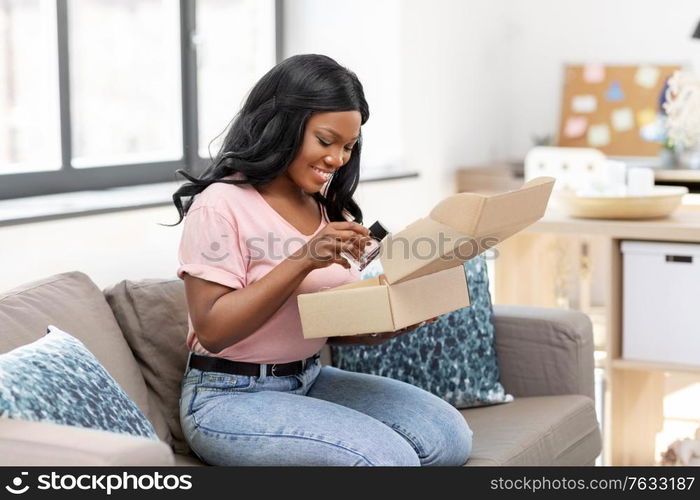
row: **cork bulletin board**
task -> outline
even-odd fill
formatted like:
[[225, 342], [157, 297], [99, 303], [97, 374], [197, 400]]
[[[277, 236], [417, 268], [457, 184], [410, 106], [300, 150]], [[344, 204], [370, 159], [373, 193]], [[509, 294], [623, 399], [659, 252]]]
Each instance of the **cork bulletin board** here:
[[566, 65], [565, 70], [557, 145], [568, 147], [590, 147], [598, 149], [608, 156], [658, 156], [664, 137], [665, 129], [660, 114], [660, 108], [667, 79], [677, 70], [681, 69], [681, 65], [650, 65], [608, 66], [597, 64], [582, 65]]

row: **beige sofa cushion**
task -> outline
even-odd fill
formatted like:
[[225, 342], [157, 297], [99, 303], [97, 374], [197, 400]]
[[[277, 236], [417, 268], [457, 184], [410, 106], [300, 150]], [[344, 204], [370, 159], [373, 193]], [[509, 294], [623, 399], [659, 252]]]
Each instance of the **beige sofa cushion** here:
[[23, 285], [7, 292], [0, 292], [0, 352], [6, 352], [25, 344], [32, 342], [45, 335], [48, 324], [52, 324], [81, 340], [150, 420], [160, 439], [166, 440], [169, 436], [168, 427], [158, 406], [149, 395], [140, 369], [102, 293], [86, 274], [75, 271], [56, 275]]
[[562, 395], [556, 396], [521, 397], [508, 404], [469, 409], [461, 412], [474, 432], [472, 453], [467, 465], [507, 465], [511, 466], [532, 465], [545, 465], [562, 466], [586, 464], [591, 466], [601, 448], [601, 437], [596, 418], [593, 400], [582, 395]]
[[100, 430], [62, 425], [51, 422], [40, 422], [4, 419], [1, 423], [0, 430], [0, 466], [58, 466], [62, 467], [71, 466], [174, 466], [175, 460], [172, 451], [166, 443], [145, 438]]
[[183, 435], [179, 419], [179, 401], [181, 390], [181, 384], [188, 353], [186, 338], [188, 330], [187, 307], [183, 281], [176, 279], [146, 279], [135, 281], [125, 280], [104, 290], [105, 296], [141, 369], [150, 393], [166, 419], [171, 437], [171, 444], [175, 453], [186, 453], [190, 451]]

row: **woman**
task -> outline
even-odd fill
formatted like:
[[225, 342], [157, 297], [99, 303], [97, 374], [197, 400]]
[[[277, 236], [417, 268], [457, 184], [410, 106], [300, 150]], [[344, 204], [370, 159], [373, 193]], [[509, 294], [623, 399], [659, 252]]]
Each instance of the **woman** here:
[[[182, 386], [180, 414], [184, 435], [191, 448], [206, 463], [217, 465], [463, 465], [471, 450], [471, 431], [458, 411], [442, 400], [414, 386], [387, 378], [349, 372], [319, 364], [318, 353], [326, 342], [380, 344], [418, 327], [414, 325], [396, 332], [325, 339], [303, 339], [296, 296], [359, 280], [359, 275], [340, 254], [341, 250], [357, 257], [369, 239], [360, 208], [352, 198], [359, 181], [361, 128], [370, 114], [357, 76], [325, 55], [298, 55], [281, 62], [258, 81], [233, 123], [214, 162], [198, 180], [179, 170], [189, 181], [172, 196], [182, 220], [187, 215], [180, 245], [178, 276], [184, 280], [189, 313], [188, 347], [191, 351]], [[192, 197], [183, 209], [181, 197]]]

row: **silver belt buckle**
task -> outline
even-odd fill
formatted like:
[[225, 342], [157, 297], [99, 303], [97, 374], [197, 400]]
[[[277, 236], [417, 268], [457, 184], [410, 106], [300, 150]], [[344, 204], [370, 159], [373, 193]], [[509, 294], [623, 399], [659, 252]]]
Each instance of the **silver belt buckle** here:
[[277, 377], [275, 370], [277, 366], [277, 364], [273, 364], [271, 368], [271, 373], [273, 377]]

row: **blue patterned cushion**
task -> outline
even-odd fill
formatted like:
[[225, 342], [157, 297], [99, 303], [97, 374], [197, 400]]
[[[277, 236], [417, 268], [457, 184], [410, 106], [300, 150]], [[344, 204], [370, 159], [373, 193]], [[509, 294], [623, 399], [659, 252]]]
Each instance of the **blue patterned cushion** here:
[[61, 424], [135, 435], [159, 440], [151, 424], [136, 405], [81, 341], [50, 324], [45, 336], [32, 343], [22, 346], [0, 356], [0, 417], [33, 421], [48, 421]]
[[[437, 322], [428, 324], [379, 346], [332, 346], [333, 364], [342, 369], [384, 376], [404, 381], [422, 388], [442, 398], [458, 408], [463, 408], [509, 402], [514, 398], [506, 393], [499, 381], [499, 372], [494, 345], [494, 331], [486, 261], [482, 255], [465, 262], [464, 268], [467, 275], [471, 303], [469, 307], [443, 315]], [[381, 265], [373, 262], [363, 279], [381, 273]]]

